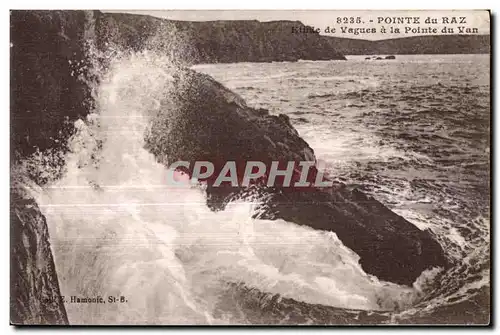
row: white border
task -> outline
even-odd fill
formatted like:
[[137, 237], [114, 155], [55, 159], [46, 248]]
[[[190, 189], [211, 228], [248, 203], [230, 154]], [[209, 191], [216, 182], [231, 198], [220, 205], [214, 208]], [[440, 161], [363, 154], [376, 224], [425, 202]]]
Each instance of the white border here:
[[[182, 9], [354, 9], [492, 9], [494, 13], [500, 13], [499, 0], [492, 1], [478, 0], [439, 2], [435, 0], [404, 1], [385, 1], [375, 0], [367, 1], [352, 0], [346, 1], [290, 0], [282, 3], [268, 0], [254, 0], [246, 2], [214, 0], [210, 1], [201, 1], [185, 0], [174, 2], [145, 0], [135, 1], [128, 0], [116, 1], [89, 0], [71, 3], [66, 0], [34, 1], [21, 0], [10, 3], [2, 2], [2, 6], [7, 6], [0, 13], [4, 29], [0, 32], [2, 49], [1, 56], [2, 72], [0, 77], [3, 81], [2, 94], [3, 111], [1, 115], [0, 127], [3, 138], [0, 145], [0, 152], [3, 159], [0, 165], [0, 180], [1, 208], [0, 212], [5, 217], [2, 221], [2, 266], [0, 307], [2, 316], [1, 323], [3, 330], [12, 334], [16, 328], [9, 326], [9, 249], [9, 144], [9, 18], [8, 9]], [[201, 329], [170, 329], [166, 328], [144, 329], [131, 328], [122, 330], [117, 328], [113, 331], [126, 331], [132, 333], [142, 333], [153, 330], [164, 332], [184, 334], [199, 331]], [[316, 332], [329, 331], [337, 333], [372, 331], [382, 332], [391, 331], [387, 329], [354, 329], [338, 328], [316, 329], [307, 331]], [[276, 331], [283, 331], [297, 333], [305, 331], [304, 328], [262, 330], [267, 332]], [[254, 329], [225, 329], [224, 332], [231, 332], [246, 333]], [[463, 329], [450, 328], [441, 330], [448, 333], [462, 332]], [[496, 116], [492, 131], [499, 128], [500, 118]], [[493, 267], [498, 268], [499, 253], [495, 253]], [[498, 290], [498, 273], [492, 286], [495, 293]], [[498, 306], [496, 294], [493, 321], [498, 320], [496, 310]], [[493, 239], [498, 243], [499, 228], [495, 227]], [[469, 328], [468, 333], [478, 333], [485, 329]], [[498, 44], [498, 31], [494, 28], [494, 43]], [[42, 328], [43, 332], [52, 332], [56, 328]], [[104, 333], [107, 329], [94, 329], [94, 333]], [[418, 328], [411, 331], [424, 332], [429, 330], [422, 328]], [[87, 328], [79, 328], [70, 330], [78, 333]], [[496, 147], [500, 144], [497, 137], [492, 145]], [[203, 331], [218, 332], [222, 329], [207, 329]], [[496, 86], [492, 85], [496, 99], [498, 99]], [[499, 208], [498, 195], [493, 207]], [[405, 331], [409, 328], [398, 328], [398, 331]], [[498, 156], [494, 165], [498, 169]], [[496, 181], [493, 189], [498, 190]], [[59, 330], [65, 332], [71, 329]], [[492, 225], [497, 223], [492, 221]]]
[[464, 1], [460, 0], [449, 2], [431, 0], [409, 1], [369, 1], [351, 0], [338, 2], [322, 0], [291, 0], [284, 2], [265, 0], [255, 0], [244, 2], [217, 0], [208, 1], [194, 0], [185, 0], [177, 2], [169, 2], [153, 0], [130, 1], [132, 0], [112, 1], [86, 0], [86, 1], [70, 3], [62, 0], [53, 0], [40, 2], [34, 1], [19, 0], [11, 4], [10, 9], [126, 9], [242, 9], [347, 9], [383, 9], [387, 10], [402, 9], [490, 9], [496, 3], [491, 0], [484, 0]]

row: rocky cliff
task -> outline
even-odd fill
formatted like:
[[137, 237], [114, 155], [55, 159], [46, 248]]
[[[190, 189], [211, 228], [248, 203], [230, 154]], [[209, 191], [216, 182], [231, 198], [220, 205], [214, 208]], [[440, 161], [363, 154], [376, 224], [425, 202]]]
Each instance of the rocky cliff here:
[[276, 21], [270, 22], [248, 21], [210, 21], [206, 22], [174, 21], [149, 16], [117, 13], [100, 13], [98, 27], [100, 39], [100, 45], [113, 44], [129, 50], [152, 49], [171, 54], [173, 59], [181, 59], [188, 63], [221, 63], [246, 62], [296, 61], [300, 59], [307, 60], [345, 60], [344, 56], [336, 50], [327, 37], [314, 33], [293, 33], [299, 28], [305, 30], [306, 26], [297, 21]]
[[57, 325], [68, 324], [68, 320], [63, 302], [61, 300], [61, 296], [57, 274], [53, 259], [47, 225], [44, 217], [41, 213], [35, 200], [24, 190], [22, 185], [13, 184], [11, 188], [10, 225], [10, 319], [11, 323], [18, 325], [27, 325], [31, 324], [40, 325]]
[[[15, 324], [68, 324], [65, 307], [60, 301], [59, 283], [51, 251], [46, 221], [33, 198], [26, 193], [22, 182], [13, 179], [20, 177], [17, 165], [23, 159], [37, 151], [65, 151], [65, 140], [70, 136], [73, 130], [72, 122], [88, 113], [92, 102], [90, 89], [86, 82], [90, 75], [86, 50], [86, 42], [92, 38], [95, 13], [90, 11], [11, 11], [10, 16], [11, 46], [11, 69], [10, 73], [11, 93], [10, 117], [11, 161], [11, 234], [11, 285], [11, 322]], [[43, 183], [47, 180], [30, 170], [23, 172], [22, 178], [29, 177], [39, 183]], [[51, 164], [61, 165], [64, 161], [55, 161]]]

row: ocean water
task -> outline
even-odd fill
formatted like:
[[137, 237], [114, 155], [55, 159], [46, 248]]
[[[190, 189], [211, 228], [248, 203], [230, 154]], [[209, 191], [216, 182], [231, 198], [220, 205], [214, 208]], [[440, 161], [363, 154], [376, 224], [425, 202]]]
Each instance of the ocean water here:
[[480, 55], [440, 56], [398, 56], [395, 61], [365, 61], [363, 57], [349, 57], [349, 61], [217, 64], [194, 66], [196, 70], [207, 73], [243, 97], [250, 106], [268, 108], [270, 112], [287, 114], [301, 135], [327, 165], [331, 176], [367, 192], [419, 227], [431, 229], [453, 265], [449, 270], [432, 269], [423, 273], [411, 287], [382, 281], [365, 273], [358, 264], [359, 257], [332, 233], [318, 231], [281, 220], [271, 221], [251, 218], [256, 206], [250, 201], [232, 202], [224, 212], [211, 212], [205, 204], [203, 190], [196, 187], [165, 185], [165, 167], [143, 148], [150, 117], [166, 106], [173, 78], [169, 60], [151, 53], [115, 56], [108, 70], [98, 69], [101, 82], [95, 88], [96, 107], [86, 119], [75, 122], [77, 133], [70, 139], [64, 176], [34, 192], [47, 221], [62, 292], [64, 296], [124, 296], [127, 302], [99, 304], [65, 304], [71, 324], [256, 324], [446, 323], [487, 322], [489, 310], [489, 270], [490, 266], [489, 175], [489, 57]]

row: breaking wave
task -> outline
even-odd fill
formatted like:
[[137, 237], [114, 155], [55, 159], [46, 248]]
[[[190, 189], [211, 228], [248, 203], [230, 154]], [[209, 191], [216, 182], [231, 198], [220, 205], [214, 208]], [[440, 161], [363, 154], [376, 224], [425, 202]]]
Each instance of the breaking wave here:
[[252, 218], [256, 203], [241, 201], [230, 203], [224, 212], [211, 212], [207, 206], [203, 190], [192, 186], [166, 186], [165, 179], [166, 167], [158, 163], [153, 155], [144, 149], [144, 137], [151, 116], [165, 108], [172, 87], [173, 69], [168, 60], [153, 53], [114, 56], [107, 70], [101, 69], [100, 82], [95, 88], [96, 107], [86, 119], [75, 122], [76, 133], [70, 140], [63, 177], [36, 192], [36, 197], [48, 224], [54, 256], [62, 293], [65, 297], [124, 296], [127, 303], [85, 304], [66, 303], [70, 324], [236, 324], [249, 322], [249, 316], [240, 310], [228, 308], [236, 303], [234, 299], [254, 299], [254, 294], [240, 296], [232, 293], [240, 287], [307, 304], [331, 306], [348, 310], [389, 311], [403, 311], [420, 302], [427, 296], [429, 285], [440, 269], [426, 270], [411, 288], [381, 281], [363, 271], [354, 252], [344, 246], [334, 233], [318, 231], [281, 220], [272, 221]]

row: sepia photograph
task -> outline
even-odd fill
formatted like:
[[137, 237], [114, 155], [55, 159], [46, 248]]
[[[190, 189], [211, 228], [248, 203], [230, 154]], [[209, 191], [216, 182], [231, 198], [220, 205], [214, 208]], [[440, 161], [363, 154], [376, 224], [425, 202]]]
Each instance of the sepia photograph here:
[[10, 10], [10, 248], [10, 326], [56, 325], [77, 326], [336, 326], [432, 325], [491, 326], [491, 51], [491, 12], [481, 10], [95, 10]]

